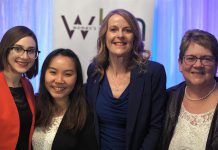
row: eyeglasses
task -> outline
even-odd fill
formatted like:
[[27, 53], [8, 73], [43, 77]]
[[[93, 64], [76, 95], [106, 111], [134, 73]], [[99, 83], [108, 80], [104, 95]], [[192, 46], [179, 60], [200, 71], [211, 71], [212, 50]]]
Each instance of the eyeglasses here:
[[36, 59], [37, 58], [39, 53], [41, 52], [39, 50], [38, 52], [35, 48], [31, 48], [25, 49], [21, 46], [13, 46], [8, 49], [13, 50], [17, 53], [17, 54], [21, 56], [22, 54], [23, 56], [24, 52], [28, 52], [27, 53], [29, 57], [29, 58], [34, 59]]
[[214, 56], [203, 56], [199, 57], [192, 55], [187, 55], [183, 57], [183, 59], [186, 65], [193, 65], [197, 62], [198, 58], [202, 64], [206, 66], [210, 66], [215, 64], [214, 63], [216, 59]]

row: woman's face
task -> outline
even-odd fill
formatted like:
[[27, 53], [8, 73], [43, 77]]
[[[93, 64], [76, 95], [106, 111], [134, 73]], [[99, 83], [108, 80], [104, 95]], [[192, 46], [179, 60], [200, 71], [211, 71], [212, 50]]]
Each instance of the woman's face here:
[[56, 102], [58, 101], [62, 101], [67, 102], [70, 94], [74, 88], [77, 78], [77, 73], [76, 66], [73, 59], [67, 56], [57, 55], [51, 61], [45, 73], [45, 86], [50, 94]]
[[21, 39], [14, 44], [10, 50], [7, 60], [8, 60], [8, 65], [4, 69], [15, 74], [19, 74], [19, 75], [27, 72], [33, 65], [35, 61], [35, 59], [31, 58], [27, 52], [26, 50], [23, 54], [22, 51], [22, 49], [33, 51], [36, 50], [36, 44], [33, 38], [29, 36], [28, 36]]
[[[188, 85], [205, 85], [210, 84], [214, 82], [214, 77], [216, 73], [217, 69], [217, 64], [215, 60], [215, 58], [210, 50], [201, 46], [201, 45], [195, 43], [191, 43], [187, 49], [185, 53], [185, 57], [187, 58], [183, 58], [182, 62], [179, 61], [179, 64], [180, 70], [182, 73]], [[195, 56], [198, 58], [201, 58], [201, 60], [199, 59], [194, 63], [193, 58]], [[189, 62], [192, 62], [190, 65]]]
[[115, 14], [116, 15], [112, 15], [108, 21], [108, 26], [106, 34], [106, 45], [109, 51], [109, 56], [114, 55], [120, 57], [120, 56], [122, 57], [130, 54], [131, 51], [133, 46], [133, 36], [134, 38], [133, 32], [129, 24], [128, 23], [122, 16]]

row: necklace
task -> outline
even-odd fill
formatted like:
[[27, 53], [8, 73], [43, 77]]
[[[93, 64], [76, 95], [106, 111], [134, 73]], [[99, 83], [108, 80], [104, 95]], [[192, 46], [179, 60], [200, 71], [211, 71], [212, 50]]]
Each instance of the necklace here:
[[213, 88], [204, 96], [200, 98], [191, 98], [187, 93], [187, 85], [185, 88], [185, 96], [188, 100], [193, 101], [197, 101], [206, 99], [215, 89], [217, 84], [217, 83], [215, 80]]
[[129, 83], [130, 77], [130, 72], [123, 73], [116, 76], [114, 72], [113, 71], [112, 69], [110, 73], [108, 70], [108, 74], [110, 74], [110, 78], [112, 82], [112, 86], [110, 85], [114, 92], [118, 92], [118, 93], [122, 91], [126, 88]]
[[114, 74], [111, 74], [111, 78], [113, 82], [113, 90], [117, 92], [119, 92], [121, 90], [120, 85], [118, 82], [120, 81], [118, 80], [116, 80], [116, 78]]

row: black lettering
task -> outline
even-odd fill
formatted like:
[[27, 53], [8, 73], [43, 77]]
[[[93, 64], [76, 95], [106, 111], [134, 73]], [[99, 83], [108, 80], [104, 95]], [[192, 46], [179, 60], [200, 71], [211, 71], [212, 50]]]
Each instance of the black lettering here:
[[74, 32], [74, 30], [70, 30], [70, 29], [66, 20], [65, 16], [63, 15], [61, 16], [63, 21], [68, 34], [70, 38], [71, 38]]

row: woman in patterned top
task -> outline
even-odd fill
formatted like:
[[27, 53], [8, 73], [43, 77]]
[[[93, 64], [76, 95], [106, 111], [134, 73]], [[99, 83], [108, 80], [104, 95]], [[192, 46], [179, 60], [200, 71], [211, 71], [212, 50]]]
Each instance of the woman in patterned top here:
[[97, 146], [96, 139], [95, 141], [94, 126], [92, 120], [92, 116], [88, 110], [83, 89], [83, 81], [82, 70], [80, 62], [76, 54], [72, 50], [66, 49], [57, 49], [50, 53], [45, 60], [42, 67], [39, 92], [36, 103], [36, 127], [33, 136], [33, 150], [38, 150], [96, 150]]
[[182, 39], [180, 47], [179, 61], [179, 67], [184, 77], [185, 81], [169, 89], [168, 92], [169, 95], [164, 128], [163, 131], [162, 144], [160, 149], [165, 150], [218, 150], [218, 116], [217, 114], [218, 110], [217, 106], [218, 98], [218, 91], [216, 77], [218, 58], [218, 43], [216, 38], [211, 34], [205, 31], [194, 29], [186, 32]]

